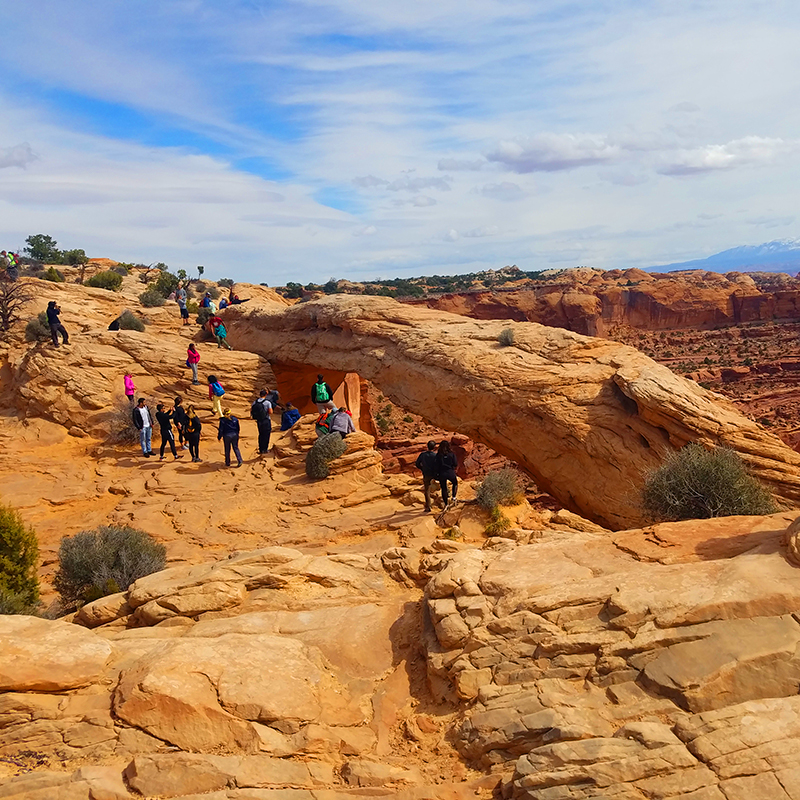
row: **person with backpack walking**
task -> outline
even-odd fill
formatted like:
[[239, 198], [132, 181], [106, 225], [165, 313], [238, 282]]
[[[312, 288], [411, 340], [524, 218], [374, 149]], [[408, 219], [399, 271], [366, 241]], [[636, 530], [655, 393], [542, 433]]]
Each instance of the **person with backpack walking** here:
[[196, 348], [195, 344], [192, 341], [187, 348], [187, 359], [186, 364], [192, 371], [192, 385], [199, 385], [198, 372], [198, 368], [197, 366], [200, 360], [200, 355]]
[[457, 503], [457, 498], [458, 482], [456, 472], [458, 465], [457, 457], [452, 451], [450, 444], [447, 440], [443, 440], [439, 445], [436, 458], [437, 464], [438, 479], [442, 493], [442, 497], [445, 508], [449, 506], [448, 495], [448, 483], [452, 485], [452, 504]]
[[165, 449], [168, 444], [175, 460], [181, 458], [182, 454], [178, 455], [175, 444], [174, 436], [171, 424], [174, 414], [173, 410], [166, 411], [163, 403], [157, 403], [156, 418], [160, 427], [161, 442], [160, 451], [160, 460], [164, 460], [165, 456]]
[[212, 402], [212, 415], [216, 414], [221, 417], [223, 412], [221, 402], [221, 398], [225, 393], [225, 391], [215, 375], [209, 375], [208, 380], [209, 398]]
[[332, 403], [333, 397], [333, 391], [327, 382], [325, 382], [323, 374], [318, 374], [316, 383], [312, 386], [311, 393], [311, 400], [316, 404], [318, 412], [321, 414], [327, 409], [331, 407], [327, 404]]
[[427, 442], [427, 450], [420, 454], [415, 462], [415, 466], [422, 472], [425, 501], [425, 512], [431, 512], [431, 493], [433, 481], [438, 479], [438, 465], [435, 440]]
[[243, 461], [239, 447], [240, 424], [238, 419], [232, 415], [230, 408], [225, 408], [222, 416], [219, 421], [218, 434], [218, 441], [223, 440], [226, 466], [231, 466], [230, 459], [231, 448], [237, 458], [237, 467], [242, 467]]
[[131, 373], [128, 371], [124, 373], [124, 392], [129, 401], [132, 406], [134, 402], [135, 387]]
[[187, 441], [192, 462], [199, 463], [202, 461], [199, 457], [199, 444], [202, 428], [202, 424], [196, 413], [194, 405], [188, 405], [186, 412], [186, 420], [184, 424], [184, 433]]
[[259, 398], [254, 401], [251, 406], [251, 417], [256, 421], [258, 430], [258, 447], [260, 455], [266, 455], [269, 451], [269, 447], [272, 427], [271, 422], [272, 405], [268, 398], [268, 393], [266, 389], [261, 389]]
[[49, 301], [46, 311], [47, 318], [54, 347], [59, 347], [58, 335], [62, 335], [63, 344], [69, 345], [69, 336], [63, 325], [61, 324], [59, 315], [61, 310], [55, 301]]
[[140, 441], [142, 452], [145, 457], [149, 457], [154, 454], [151, 447], [152, 435], [152, 421], [149, 409], [144, 398], [138, 398], [137, 405], [132, 411], [132, 418], [134, 426], [140, 431]]
[[287, 402], [284, 410], [281, 416], [281, 432], [289, 429], [300, 419], [301, 415], [298, 409], [295, 408], [292, 403]]

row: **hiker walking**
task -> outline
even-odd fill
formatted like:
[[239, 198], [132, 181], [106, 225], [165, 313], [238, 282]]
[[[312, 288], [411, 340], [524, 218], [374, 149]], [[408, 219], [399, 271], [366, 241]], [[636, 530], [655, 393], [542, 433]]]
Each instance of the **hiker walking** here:
[[181, 444], [183, 449], [188, 449], [188, 443], [184, 443], [185, 437], [185, 427], [187, 416], [182, 404], [182, 400], [179, 396], [174, 399], [174, 406], [172, 414], [174, 423], [179, 433], [179, 444]]
[[192, 341], [187, 348], [187, 359], [186, 364], [192, 371], [192, 385], [199, 385], [198, 374], [198, 368], [197, 366], [200, 360], [200, 355], [196, 348], [195, 344]]
[[179, 306], [183, 326], [190, 324], [187, 303], [187, 293], [185, 288], [180, 283], [176, 291], [176, 300]]
[[156, 418], [160, 427], [161, 442], [160, 451], [160, 460], [164, 460], [165, 447], [169, 445], [170, 449], [175, 460], [181, 458], [182, 454], [178, 455], [175, 445], [174, 435], [172, 431], [171, 422], [173, 415], [173, 410], [166, 410], [163, 403], [157, 403]]
[[225, 408], [222, 416], [219, 421], [218, 434], [218, 440], [223, 440], [226, 466], [231, 466], [230, 459], [231, 448], [237, 459], [237, 467], [242, 467], [243, 461], [239, 447], [240, 424], [238, 419], [232, 415], [230, 408]]
[[211, 329], [217, 341], [218, 348], [225, 347], [229, 350], [233, 349], [227, 341], [227, 331], [223, 322], [219, 317], [215, 316], [210, 319]]
[[318, 412], [321, 414], [327, 409], [332, 407], [333, 392], [328, 383], [326, 383], [322, 374], [318, 374], [316, 383], [312, 385], [311, 394], [311, 400], [316, 404]]
[[135, 387], [133, 379], [131, 373], [128, 371], [124, 373], [124, 391], [131, 405], [134, 403]]
[[284, 410], [281, 416], [281, 432], [290, 429], [301, 417], [299, 410], [294, 407], [292, 403], [287, 402]]
[[256, 421], [258, 430], [258, 447], [260, 455], [266, 455], [269, 450], [270, 439], [272, 427], [271, 420], [272, 405], [268, 398], [268, 393], [266, 389], [261, 389], [259, 398], [254, 401], [251, 407], [251, 417]]
[[437, 466], [438, 478], [442, 494], [442, 497], [445, 508], [449, 506], [448, 495], [448, 483], [452, 485], [452, 497], [451, 501], [454, 505], [457, 501], [458, 482], [456, 472], [458, 465], [457, 459], [451, 448], [450, 444], [447, 440], [443, 440], [439, 445], [436, 458], [437, 460]]
[[186, 410], [186, 420], [184, 424], [184, 434], [189, 447], [189, 451], [192, 462], [197, 463], [202, 461], [199, 457], [199, 444], [202, 428], [202, 424], [196, 413], [194, 405], [189, 405]]
[[431, 512], [431, 494], [433, 482], [438, 479], [438, 463], [436, 451], [436, 442], [431, 440], [427, 444], [427, 450], [420, 454], [415, 462], [415, 466], [422, 472], [424, 493], [425, 497], [425, 511]]
[[209, 375], [208, 380], [209, 398], [212, 402], [212, 415], [215, 414], [222, 416], [222, 412], [221, 397], [225, 394], [225, 390], [219, 382], [215, 375]]
[[62, 311], [55, 301], [49, 301], [47, 308], [46, 313], [54, 347], [59, 347], [58, 336], [60, 334], [65, 345], [69, 344], [69, 337], [67, 331], [61, 323], [59, 315]]
[[151, 418], [149, 409], [144, 398], [139, 398], [136, 405], [132, 411], [132, 418], [134, 426], [140, 431], [140, 441], [142, 452], [145, 457], [149, 457], [153, 455], [151, 444], [152, 436], [152, 426], [153, 422]]

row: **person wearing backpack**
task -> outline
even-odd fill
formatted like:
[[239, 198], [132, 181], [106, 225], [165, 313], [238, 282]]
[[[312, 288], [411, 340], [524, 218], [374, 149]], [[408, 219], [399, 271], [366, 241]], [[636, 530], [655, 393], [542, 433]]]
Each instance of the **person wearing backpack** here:
[[435, 441], [429, 441], [427, 444], [427, 450], [420, 454], [415, 462], [415, 466], [422, 472], [425, 501], [425, 511], [431, 512], [431, 490], [433, 483], [438, 477], [438, 466]]
[[268, 398], [268, 393], [266, 389], [261, 389], [259, 397], [253, 403], [251, 407], [251, 417], [256, 421], [258, 430], [258, 447], [260, 455], [266, 455], [269, 450], [270, 439], [272, 427], [271, 420], [272, 405]]
[[438, 478], [442, 494], [442, 498], [445, 508], [449, 506], [448, 495], [448, 483], [452, 485], [452, 504], [457, 503], [457, 498], [458, 482], [456, 472], [458, 465], [457, 457], [452, 451], [450, 444], [447, 440], [443, 440], [439, 445], [436, 458], [437, 464]]
[[237, 467], [242, 467], [243, 461], [239, 447], [240, 424], [238, 419], [232, 415], [230, 408], [225, 408], [219, 422], [218, 435], [218, 440], [223, 440], [226, 466], [231, 466], [230, 461], [230, 453], [232, 448], [237, 458]]
[[215, 375], [208, 375], [209, 398], [212, 402], [212, 415], [216, 414], [221, 417], [223, 412], [222, 409], [221, 398], [225, 393], [225, 391]]
[[328, 383], [326, 383], [322, 374], [318, 374], [316, 383], [312, 386], [311, 393], [311, 400], [316, 404], [318, 412], [321, 414], [331, 406], [327, 405], [333, 401], [333, 391]]
[[193, 462], [198, 463], [202, 461], [199, 457], [199, 444], [202, 428], [202, 424], [197, 414], [193, 405], [188, 405], [184, 427], [185, 436], [189, 447], [189, 452]]

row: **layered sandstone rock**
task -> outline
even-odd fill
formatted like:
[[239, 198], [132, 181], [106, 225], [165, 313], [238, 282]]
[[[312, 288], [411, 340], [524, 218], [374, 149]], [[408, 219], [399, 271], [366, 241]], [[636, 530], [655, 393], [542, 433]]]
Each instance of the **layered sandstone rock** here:
[[571, 509], [615, 529], [642, 522], [638, 493], [646, 472], [659, 466], [666, 455], [690, 441], [730, 447], [740, 453], [750, 468], [779, 497], [792, 502], [800, 496], [800, 456], [738, 412], [725, 400], [678, 376], [632, 348], [534, 324], [515, 324], [513, 346], [501, 347], [497, 338], [508, 323], [472, 321], [463, 317], [408, 307], [383, 298], [339, 296], [297, 305], [285, 311], [240, 307], [226, 311], [234, 344], [265, 356], [308, 364], [310, 369], [329, 367], [343, 372], [356, 371], [377, 385], [395, 403], [413, 409], [435, 425], [468, 435], [515, 461], [532, 474], [538, 486]]

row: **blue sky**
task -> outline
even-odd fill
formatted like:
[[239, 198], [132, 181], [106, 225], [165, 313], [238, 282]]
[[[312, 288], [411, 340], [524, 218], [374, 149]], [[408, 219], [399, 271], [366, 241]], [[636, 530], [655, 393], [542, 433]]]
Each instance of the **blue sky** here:
[[0, 81], [0, 247], [20, 249], [29, 233], [49, 233], [65, 248], [82, 247], [91, 255], [190, 269], [204, 263], [208, 274], [269, 283], [453, 273], [516, 264], [527, 270], [587, 264], [605, 268], [649, 265], [698, 258], [727, 248], [799, 235], [796, 216], [800, 170], [800, 112], [795, 101], [800, 80], [800, 6], [787, 0], [599, 0], [591, 4], [505, 0], [407, 0], [399, 5], [363, 0], [308, 0], [282, 4], [257, 0], [178, 0], [155, 2], [29, 0], [4, 7]]

